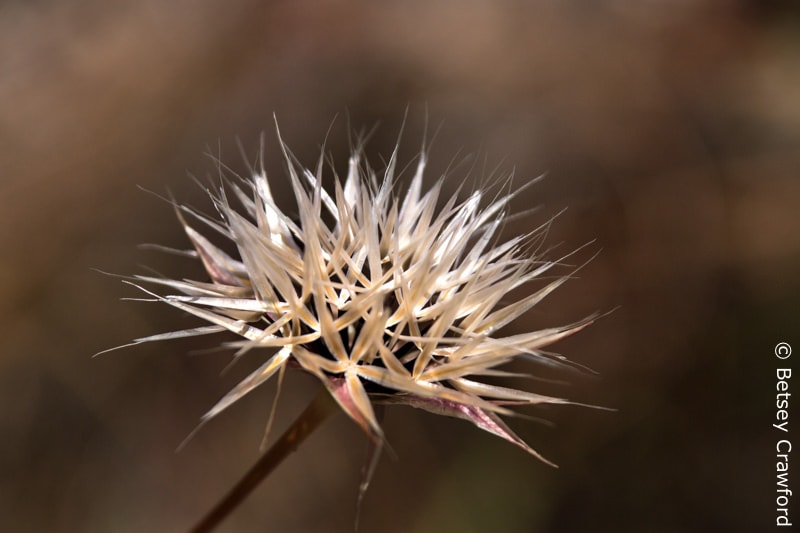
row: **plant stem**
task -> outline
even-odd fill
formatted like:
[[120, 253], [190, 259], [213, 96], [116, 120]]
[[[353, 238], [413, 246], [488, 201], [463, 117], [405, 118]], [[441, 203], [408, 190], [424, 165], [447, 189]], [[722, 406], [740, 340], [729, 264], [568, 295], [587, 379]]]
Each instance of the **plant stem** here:
[[338, 410], [336, 403], [324, 387], [280, 438], [273, 445], [251, 468], [244, 476], [216, 506], [196, 525], [191, 529], [189, 533], [207, 533], [213, 531], [264, 479], [318, 427], [329, 417]]

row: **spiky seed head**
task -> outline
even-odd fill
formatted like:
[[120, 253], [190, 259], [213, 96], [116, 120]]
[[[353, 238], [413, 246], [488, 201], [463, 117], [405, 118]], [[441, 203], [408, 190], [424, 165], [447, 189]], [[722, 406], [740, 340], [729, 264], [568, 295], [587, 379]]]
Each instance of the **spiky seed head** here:
[[[207, 421], [288, 366], [296, 366], [317, 377], [351, 419], [376, 440], [384, 438], [373, 406], [378, 403], [411, 405], [438, 414], [465, 419], [540, 458], [542, 457], [509, 429], [499, 416], [511, 414], [510, 405], [568, 402], [562, 399], [480, 382], [479, 377], [511, 375], [496, 368], [519, 357], [545, 364], [564, 364], [564, 360], [543, 353], [540, 349], [583, 328], [591, 319], [571, 325], [511, 335], [499, 332], [562, 284], [566, 278], [560, 277], [517, 301], [504, 301], [510, 292], [538, 278], [556, 264], [525, 252], [526, 245], [537, 231], [502, 242], [497, 239], [514, 192], [487, 199], [487, 191], [475, 190], [465, 199], [450, 198], [439, 208], [442, 179], [429, 190], [422, 190], [427, 155], [423, 149], [407, 189], [400, 191], [395, 181], [396, 149], [380, 177], [364, 161], [361, 146], [351, 154], [345, 182], [335, 178], [331, 191], [322, 186], [322, 164], [314, 172], [300, 166], [280, 140], [289, 174], [279, 185], [292, 187], [298, 216], [292, 219], [275, 201], [265, 171], [255, 171], [252, 179], [223, 185], [210, 195], [219, 216], [213, 219], [176, 203], [179, 218], [211, 281], [192, 281], [136, 276], [139, 281], [167, 288], [175, 293], [162, 296], [136, 285], [158, 300], [196, 316], [211, 325], [137, 339], [142, 342], [228, 331], [241, 335], [236, 356], [253, 349], [270, 349], [272, 353], [261, 366], [230, 391], [203, 418]], [[186, 218], [235, 244], [239, 257], [230, 256], [195, 229]]]

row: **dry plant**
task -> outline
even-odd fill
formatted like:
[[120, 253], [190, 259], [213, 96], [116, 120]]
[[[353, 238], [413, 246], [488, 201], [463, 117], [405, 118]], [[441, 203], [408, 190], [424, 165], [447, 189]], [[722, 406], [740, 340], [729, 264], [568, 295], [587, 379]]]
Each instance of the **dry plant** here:
[[[211, 280], [197, 281], [138, 275], [128, 281], [149, 295], [148, 300], [162, 302], [200, 318], [206, 325], [137, 339], [132, 344], [231, 331], [242, 338], [232, 344], [236, 358], [253, 349], [272, 351], [272, 355], [212, 407], [202, 418], [207, 421], [277, 374], [280, 382], [287, 368], [296, 368], [315, 376], [322, 386], [320, 395], [217, 507], [193, 531], [210, 531], [288, 454], [330, 414], [342, 410], [369, 436], [371, 448], [358, 496], [360, 504], [385, 440], [377, 405], [408, 405], [440, 415], [460, 418], [511, 443], [548, 464], [552, 464], [520, 438], [502, 420], [518, 405], [571, 403], [564, 399], [487, 383], [485, 378], [515, 378], [528, 376], [498, 368], [520, 357], [535, 364], [562, 367], [575, 364], [541, 349], [587, 326], [595, 316], [569, 325], [510, 335], [501, 334], [502, 329], [554, 291], [570, 277], [557, 275], [523, 298], [510, 302], [504, 300], [513, 290], [540, 279], [561, 261], [541, 258], [540, 247], [549, 223], [529, 233], [502, 242], [498, 234], [508, 219], [509, 201], [523, 189], [509, 190], [510, 177], [474, 190], [465, 199], [441, 198], [443, 177], [426, 191], [423, 177], [428, 159], [425, 142], [407, 189], [400, 190], [396, 181], [397, 147], [380, 176], [365, 161], [362, 141], [357, 142], [350, 156], [346, 179], [334, 177], [332, 190], [323, 187], [324, 150], [314, 171], [301, 167], [278, 134], [299, 216], [294, 220], [275, 201], [260, 158], [248, 180], [232, 175], [224, 178], [216, 191], [207, 190], [217, 213], [212, 217], [172, 201], [193, 248], [188, 254], [200, 260]], [[231, 257], [194, 227], [201, 227], [234, 244], [239, 257]], [[276, 410], [273, 403], [267, 434]]]

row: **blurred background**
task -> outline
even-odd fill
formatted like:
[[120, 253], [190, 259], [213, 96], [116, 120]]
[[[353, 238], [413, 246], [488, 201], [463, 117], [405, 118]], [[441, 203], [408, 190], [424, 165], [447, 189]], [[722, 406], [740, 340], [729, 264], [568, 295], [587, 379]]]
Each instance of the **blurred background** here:
[[[430, 183], [454, 160], [467, 162], [450, 173], [449, 190], [455, 190], [471, 167], [474, 178], [514, 169], [517, 185], [546, 172], [548, 177], [514, 201], [517, 211], [540, 205], [539, 211], [513, 225], [508, 235], [533, 229], [561, 211], [548, 236], [555, 257], [591, 242], [573, 260], [578, 265], [599, 254], [569, 283], [509, 329], [520, 331], [569, 323], [596, 312], [616, 311], [553, 349], [599, 374], [561, 374], [568, 386], [529, 384], [529, 388], [619, 410], [611, 412], [564, 406], [524, 411], [554, 422], [553, 428], [516, 418], [511, 427], [561, 468], [551, 468], [468, 424], [405, 408], [388, 409], [385, 428], [396, 457], [384, 456], [363, 505], [361, 532], [758, 531], [775, 524], [775, 345], [782, 340], [800, 346], [796, 325], [800, 304], [800, 11], [793, 2], [687, 0], [613, 1], [260, 2], [255, 0], [112, 3], [95, 0], [58, 2], [0, 2], [0, 526], [5, 531], [184, 531], [211, 507], [256, 459], [275, 385], [266, 385], [208, 424], [178, 453], [174, 450], [215, 402], [265, 356], [256, 352], [221, 376], [231, 354], [207, 351], [223, 338], [208, 338], [143, 345], [91, 358], [94, 353], [144, 336], [199, 324], [167, 306], [119, 300], [138, 293], [95, 269], [122, 274], [158, 271], [177, 278], [202, 275], [193, 261], [137, 248], [142, 242], [189, 247], [170, 206], [143, 189], [206, 208], [204, 194], [188, 176], [216, 176], [213, 154], [239, 172], [246, 169], [236, 138], [252, 159], [264, 131], [266, 168], [277, 184], [283, 175], [272, 117], [276, 113], [285, 139], [300, 160], [312, 166], [335, 115], [327, 146], [339, 166], [346, 162], [348, 120], [353, 129], [377, 127], [367, 151], [375, 168], [389, 155], [408, 107], [401, 162], [412, 159], [422, 139], [427, 114], [430, 134], [439, 128], [432, 152]], [[351, 532], [365, 439], [355, 425], [340, 415], [321, 428], [255, 492], [219, 531]], [[279, 404], [276, 431], [285, 428], [316, 392], [314, 379], [290, 373]]]

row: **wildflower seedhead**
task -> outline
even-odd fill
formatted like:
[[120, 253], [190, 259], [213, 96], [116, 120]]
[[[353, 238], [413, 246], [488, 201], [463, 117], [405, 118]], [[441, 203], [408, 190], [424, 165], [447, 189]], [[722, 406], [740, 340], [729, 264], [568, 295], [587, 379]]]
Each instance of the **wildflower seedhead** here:
[[[487, 197], [487, 190], [476, 190], [461, 201], [454, 196], [441, 203], [442, 179], [425, 192], [422, 183], [428, 155], [422, 150], [408, 188], [400, 191], [395, 180], [396, 148], [381, 177], [365, 165], [360, 144], [351, 154], [345, 180], [335, 177], [331, 191], [323, 187], [322, 160], [314, 172], [301, 167], [280, 140], [288, 170], [288, 183], [296, 201], [296, 219], [276, 204], [263, 167], [247, 180], [228, 181], [210, 195], [219, 216], [211, 218], [176, 203], [179, 218], [211, 281], [193, 281], [137, 276], [138, 282], [165, 287], [175, 294], [158, 295], [139, 286], [158, 300], [196, 316], [210, 325], [135, 340], [141, 342], [229, 331], [243, 337], [235, 344], [237, 356], [253, 349], [271, 349], [273, 355], [228, 393], [203, 418], [208, 420], [287, 367], [296, 366], [318, 378], [341, 407], [375, 442], [384, 440], [374, 404], [403, 404], [470, 421], [480, 428], [509, 441], [537, 457], [542, 457], [509, 429], [499, 416], [513, 414], [510, 405], [563, 403], [567, 400], [481, 382], [487, 376], [519, 376], [496, 368], [520, 357], [543, 364], [564, 365], [565, 359], [541, 352], [542, 348], [584, 327], [591, 319], [563, 327], [506, 335], [499, 332], [560, 286], [567, 277], [558, 277], [522, 299], [506, 302], [509, 292], [540, 278], [558, 262], [544, 261], [527, 249], [538, 231], [501, 242], [498, 237], [514, 192]], [[231, 257], [192, 226], [205, 227], [236, 245], [239, 257]]]

